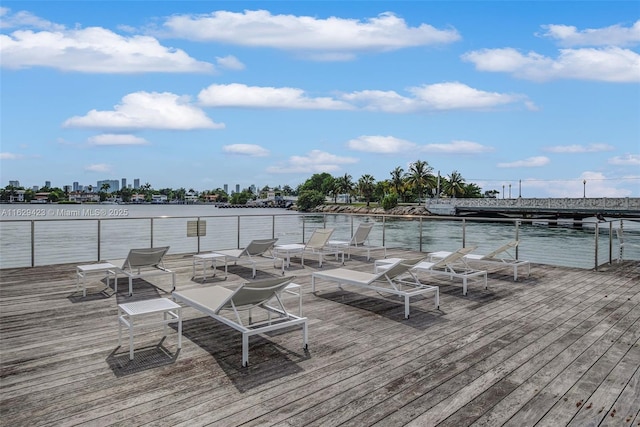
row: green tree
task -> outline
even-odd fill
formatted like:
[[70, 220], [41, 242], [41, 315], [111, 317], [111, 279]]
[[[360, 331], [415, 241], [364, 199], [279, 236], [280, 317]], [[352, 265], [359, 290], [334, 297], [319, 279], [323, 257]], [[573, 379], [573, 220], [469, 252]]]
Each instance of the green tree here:
[[454, 170], [447, 178], [444, 184], [444, 192], [445, 194], [454, 198], [464, 196], [465, 188], [465, 181], [461, 174]]
[[426, 161], [417, 160], [417, 161], [411, 164], [405, 178], [409, 184], [412, 185], [416, 192], [418, 198], [418, 202], [420, 205], [425, 189], [430, 189], [433, 185], [433, 179], [434, 177], [432, 173], [433, 169]]
[[471, 184], [466, 184], [464, 187], [464, 196], [462, 197], [471, 198], [481, 198], [482, 196], [481, 188], [477, 185], [473, 183], [469, 183]]
[[319, 191], [313, 190], [302, 190], [299, 195], [296, 203], [299, 210], [304, 212], [309, 211], [314, 208], [325, 203], [325, 195]]
[[351, 175], [345, 173], [344, 176], [337, 178], [337, 187], [340, 194], [346, 194], [348, 197], [347, 203], [351, 203], [350, 198], [353, 192], [354, 186]]
[[404, 169], [398, 166], [390, 172], [391, 176], [391, 182], [395, 190], [398, 195], [402, 194], [402, 188], [404, 185], [405, 180], [404, 179]]
[[365, 199], [367, 207], [370, 206], [370, 202], [375, 188], [375, 179], [370, 174], [364, 174], [358, 181], [358, 188], [363, 198]]

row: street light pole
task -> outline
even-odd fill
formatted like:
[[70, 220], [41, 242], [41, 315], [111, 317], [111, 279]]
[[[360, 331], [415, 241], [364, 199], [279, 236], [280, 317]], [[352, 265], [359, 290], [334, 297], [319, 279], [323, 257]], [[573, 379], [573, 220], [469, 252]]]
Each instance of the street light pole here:
[[586, 198], [586, 179], [584, 179], [583, 182], [583, 198]]

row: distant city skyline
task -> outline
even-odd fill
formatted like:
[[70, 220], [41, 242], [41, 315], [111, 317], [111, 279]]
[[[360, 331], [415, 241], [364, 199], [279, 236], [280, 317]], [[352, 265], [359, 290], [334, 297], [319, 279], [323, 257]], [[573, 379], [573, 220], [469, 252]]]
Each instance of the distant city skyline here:
[[0, 117], [0, 183], [19, 179], [33, 184], [50, 180], [59, 186], [139, 176], [155, 188], [215, 189], [227, 181], [232, 187], [299, 185], [314, 174], [351, 175], [355, 181], [367, 173], [377, 181], [386, 180], [397, 166], [407, 171], [412, 162], [423, 160], [444, 177], [456, 172], [485, 191], [520, 186], [525, 197], [580, 197], [585, 190], [592, 197], [639, 197], [640, 191], [640, 11], [637, 1], [383, 1], [227, 2], [177, 1], [111, 2], [107, 1], [27, 2], [6, 0], [0, 7], [0, 68], [2, 113]]

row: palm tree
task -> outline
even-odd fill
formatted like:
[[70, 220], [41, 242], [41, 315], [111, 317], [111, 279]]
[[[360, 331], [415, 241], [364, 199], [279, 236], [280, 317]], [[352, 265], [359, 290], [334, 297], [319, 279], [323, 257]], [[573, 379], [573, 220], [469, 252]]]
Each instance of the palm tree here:
[[352, 176], [346, 173], [344, 173], [346, 174], [342, 177], [337, 178], [338, 185], [339, 191], [343, 194], [347, 194], [348, 196], [348, 201], [346, 202], [350, 203], [350, 197], [352, 193], [354, 186], [353, 182], [352, 181]]
[[444, 187], [445, 194], [455, 198], [459, 196], [463, 196], [465, 192], [465, 181], [461, 174], [454, 170], [448, 177], [445, 183]]
[[395, 169], [390, 172], [391, 176], [392, 177], [391, 182], [397, 194], [400, 195], [402, 186], [404, 183], [403, 175], [404, 171], [404, 169], [398, 166]]
[[362, 196], [365, 198], [367, 207], [370, 206], [371, 197], [375, 188], [375, 179], [370, 174], [365, 174], [359, 179], [358, 183], [358, 187], [360, 191]]
[[418, 203], [421, 204], [421, 197], [425, 188], [429, 188], [433, 186], [433, 179], [434, 177], [432, 173], [433, 169], [426, 161], [417, 160], [409, 166], [409, 170], [406, 175], [407, 182], [414, 187], [418, 196]]

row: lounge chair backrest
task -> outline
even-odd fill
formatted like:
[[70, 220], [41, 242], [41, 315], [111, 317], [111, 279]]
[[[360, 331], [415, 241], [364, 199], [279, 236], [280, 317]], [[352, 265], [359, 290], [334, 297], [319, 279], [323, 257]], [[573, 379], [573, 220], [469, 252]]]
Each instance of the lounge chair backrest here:
[[334, 230], [333, 228], [325, 228], [321, 229], [315, 229], [309, 240], [306, 244], [305, 247], [310, 249], [319, 250], [326, 246]]
[[436, 262], [431, 268], [439, 268], [448, 266], [457, 262], [462, 259], [466, 255], [470, 253], [477, 248], [475, 246], [471, 246], [469, 247], [461, 248]]
[[373, 227], [374, 223], [360, 223], [354, 235], [351, 240], [350, 244], [352, 245], [359, 246], [364, 245], [368, 239], [370, 232]]
[[491, 259], [495, 257], [497, 255], [504, 252], [512, 248], [518, 247], [519, 241], [514, 240], [506, 244], [483, 256], [484, 259]]
[[169, 251], [169, 246], [166, 247], [131, 249], [123, 265], [123, 269], [129, 269], [145, 267], [154, 267], [162, 264], [163, 257]]
[[382, 271], [375, 280], [381, 280], [386, 281], [393, 280], [401, 275], [405, 274], [412, 268], [420, 262], [424, 261], [424, 257], [414, 259], [402, 260], [394, 264], [389, 268]]
[[236, 309], [248, 309], [262, 304], [273, 298], [275, 294], [279, 293], [296, 278], [293, 275], [286, 277], [282, 277], [265, 279], [257, 281], [244, 283], [238, 288], [222, 308], [232, 308], [234, 305]]
[[263, 254], [269, 250], [274, 246], [278, 239], [276, 238], [274, 239], [260, 239], [251, 241], [249, 245], [244, 249], [243, 254], [245, 253], [251, 256], [258, 256]]

